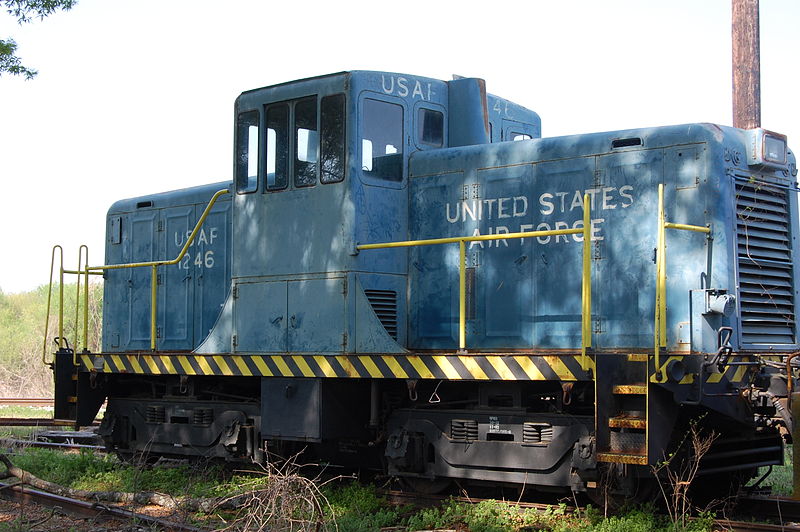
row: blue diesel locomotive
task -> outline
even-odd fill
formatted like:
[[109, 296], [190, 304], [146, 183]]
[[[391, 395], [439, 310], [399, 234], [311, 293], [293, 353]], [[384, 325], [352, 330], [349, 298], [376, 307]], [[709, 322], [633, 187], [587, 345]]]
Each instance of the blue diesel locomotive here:
[[487, 92], [481, 79], [438, 80], [394, 73], [351, 71], [245, 91], [236, 101], [233, 181], [119, 201], [107, 212], [106, 265], [82, 265], [72, 273], [101, 274], [105, 278], [102, 353], [62, 344], [54, 358], [58, 417], [87, 425], [107, 400], [100, 432], [110, 448], [124, 455], [196, 456], [259, 461], [305, 449], [321, 460], [376, 469], [432, 489], [449, 480], [525, 485], [539, 489], [634, 494], [695, 421], [718, 436], [700, 466], [706, 479], [747, 480], [762, 466], [781, 463], [792, 420], [788, 412], [790, 354], [798, 350], [797, 167], [784, 135], [702, 123], [542, 139], [538, 114]]

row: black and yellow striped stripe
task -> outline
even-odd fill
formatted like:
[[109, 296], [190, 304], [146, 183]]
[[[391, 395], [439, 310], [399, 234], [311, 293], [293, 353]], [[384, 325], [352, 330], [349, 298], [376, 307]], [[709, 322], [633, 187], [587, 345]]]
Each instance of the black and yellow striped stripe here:
[[[595, 361], [590, 357], [585, 358], [589, 372], [582, 368], [580, 355], [423, 354], [395, 355], [311, 355], [307, 354], [243, 355], [220, 354], [216, 355], [144, 353], [109, 354], [79, 354], [81, 370], [108, 373], [163, 375], [298, 377], [341, 378], [396, 378], [403, 379], [568, 381], [591, 380]], [[721, 373], [712, 373], [706, 377], [706, 382], [713, 384], [725, 380], [729, 382], [741, 382], [749, 378], [748, 366], [729, 366]], [[688, 373], [680, 384], [691, 384], [695, 377]], [[680, 354], [665, 359], [664, 368], [670, 361], [683, 359]], [[666, 376], [662, 376], [660, 382], [666, 382]], [[646, 357], [649, 355], [631, 355], [635, 357]]]
[[[590, 380], [591, 375], [580, 367], [580, 356], [492, 355], [295, 355], [247, 355], [147, 354], [107, 354], [81, 354], [79, 358], [82, 370], [106, 373], [121, 373], [163, 375], [202, 375], [341, 378], [389, 378], [412, 379], [478, 380], [561, 380], [565, 381]], [[587, 363], [593, 368], [592, 360], [587, 357]]]

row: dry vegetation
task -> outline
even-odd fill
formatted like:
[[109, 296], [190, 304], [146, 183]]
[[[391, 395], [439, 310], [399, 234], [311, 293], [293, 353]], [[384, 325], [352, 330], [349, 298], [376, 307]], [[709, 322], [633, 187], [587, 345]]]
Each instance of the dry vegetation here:
[[[58, 287], [54, 286], [51, 301], [51, 308], [46, 345], [44, 338], [44, 330], [48, 297], [47, 285], [32, 291], [16, 294], [5, 294], [0, 290], [0, 397], [49, 397], [53, 395], [52, 373], [48, 367], [42, 363], [43, 346], [47, 354], [47, 361], [52, 360], [52, 353], [56, 348], [53, 340], [58, 334]], [[76, 341], [76, 321], [80, 334], [77, 342], [83, 347], [83, 309], [76, 320], [76, 284], [64, 286], [64, 334], [71, 348]], [[102, 298], [102, 282], [90, 282], [88, 349], [95, 351], [99, 349], [101, 334]]]

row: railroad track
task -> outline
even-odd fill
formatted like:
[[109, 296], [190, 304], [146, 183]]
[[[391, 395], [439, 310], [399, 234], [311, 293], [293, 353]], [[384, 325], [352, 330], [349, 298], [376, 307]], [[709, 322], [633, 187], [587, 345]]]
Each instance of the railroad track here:
[[[0, 426], [35, 427], [70, 427], [74, 426], [74, 421], [48, 418], [20, 418], [4, 417], [0, 419]], [[98, 426], [101, 421], [95, 420], [91, 426]]]
[[777, 522], [788, 522], [800, 524], [800, 501], [786, 497], [772, 496], [751, 496], [740, 499], [736, 508], [737, 512], [747, 515], [757, 516], [760, 518], [768, 518]]
[[206, 530], [187, 524], [134, 512], [114, 506], [88, 502], [56, 495], [18, 485], [0, 483], [0, 496], [6, 499], [20, 504], [33, 503], [51, 508], [58, 508], [63, 512], [78, 517], [95, 520], [111, 520], [123, 523], [130, 523], [134, 522], [164, 530], [178, 532], [206, 532]]
[[73, 443], [67, 443], [44, 441], [24, 440], [5, 438], [0, 440], [0, 446], [10, 448], [44, 448], [60, 450], [88, 450], [106, 453], [106, 448], [101, 445], [93, 445]]
[[54, 402], [53, 398], [0, 398], [0, 405], [8, 405], [31, 406], [42, 407], [53, 406]]
[[[715, 520], [715, 529], [739, 532], [800, 532], [800, 501], [782, 497], [750, 497], [741, 500], [736, 512], [748, 513], [761, 519], [769, 518], [784, 524], [757, 523], [723, 519]], [[421, 507], [429, 507], [440, 503], [447, 499], [473, 504], [484, 501], [489, 499], [458, 497], [438, 495], [426, 495], [396, 490], [384, 490], [380, 492], [390, 504], [401, 506], [410, 505]], [[507, 503], [525, 509], [533, 508], [542, 511], [555, 508], [558, 505], [529, 502], [522, 502], [504, 501]], [[569, 505], [565, 506], [561, 505], [559, 509], [568, 514], [579, 512], [585, 508]]]

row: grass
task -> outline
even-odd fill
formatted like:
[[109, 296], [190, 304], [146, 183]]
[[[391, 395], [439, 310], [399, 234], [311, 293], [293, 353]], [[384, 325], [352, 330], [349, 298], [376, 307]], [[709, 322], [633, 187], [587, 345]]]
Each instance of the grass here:
[[[14, 405], [0, 405], [0, 418], [36, 418], [49, 419], [53, 417], [53, 409], [50, 407], [37, 407]], [[32, 433], [36, 431], [36, 427], [0, 427], [0, 438], [4, 438], [25, 439], [30, 437]]]
[[[392, 506], [378, 494], [376, 488], [347, 481], [326, 483], [322, 493], [328, 502], [321, 504], [329, 530], [344, 532], [369, 532], [385, 527], [398, 527], [407, 531], [441, 528], [473, 532], [529, 532], [550, 530], [556, 532], [602, 532], [675, 531], [673, 524], [650, 507], [632, 508], [612, 517], [604, 518], [601, 513], [590, 508], [578, 515], [568, 514], [565, 505], [552, 506], [546, 511], [519, 508], [499, 501], [484, 501], [474, 505], [449, 499], [436, 507], [422, 509]], [[68, 454], [46, 449], [27, 448], [12, 457], [14, 464], [46, 480], [68, 487], [93, 491], [154, 491], [177, 496], [186, 495], [193, 497], [226, 497], [265, 485], [270, 479], [262, 472], [231, 471], [215, 463], [196, 466], [183, 465], [147, 468], [132, 466], [121, 462], [115, 457], [90, 451]], [[691, 522], [686, 530], [693, 532], [711, 531], [711, 517], [707, 515]], [[0, 532], [13, 529], [0, 527]]]
[[[784, 465], [780, 466], [773, 466], [772, 471], [768, 477], [762, 482], [761, 486], [771, 486], [773, 494], [785, 496], [791, 496], [793, 491], [793, 445], [786, 445], [784, 452]], [[768, 471], [767, 467], [759, 468], [759, 477]]]

